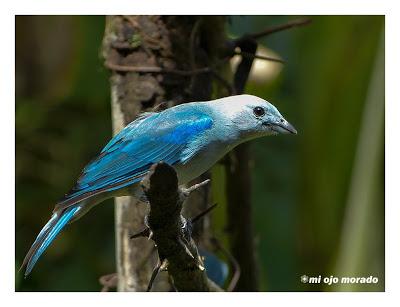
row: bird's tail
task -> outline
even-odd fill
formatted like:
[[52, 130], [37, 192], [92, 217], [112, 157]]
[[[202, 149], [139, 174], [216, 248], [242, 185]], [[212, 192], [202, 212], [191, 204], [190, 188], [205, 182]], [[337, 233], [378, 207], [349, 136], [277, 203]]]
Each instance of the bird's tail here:
[[75, 215], [82, 207], [78, 205], [76, 206], [72, 206], [62, 211], [54, 212], [50, 219], [42, 229], [38, 235], [24, 259], [23, 263], [20, 270], [26, 266], [25, 277], [30, 273], [35, 265], [39, 258], [64, 227]]

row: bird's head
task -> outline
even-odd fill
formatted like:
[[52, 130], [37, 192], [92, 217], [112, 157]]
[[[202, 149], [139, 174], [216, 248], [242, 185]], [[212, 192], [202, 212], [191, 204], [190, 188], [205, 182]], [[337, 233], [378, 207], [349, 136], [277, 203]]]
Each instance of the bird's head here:
[[296, 130], [280, 113], [274, 105], [258, 97], [250, 95], [238, 95], [221, 99], [221, 104], [219, 105], [220, 111], [224, 114], [228, 121], [232, 125], [237, 129], [244, 138], [252, 138], [276, 134], [297, 134]]

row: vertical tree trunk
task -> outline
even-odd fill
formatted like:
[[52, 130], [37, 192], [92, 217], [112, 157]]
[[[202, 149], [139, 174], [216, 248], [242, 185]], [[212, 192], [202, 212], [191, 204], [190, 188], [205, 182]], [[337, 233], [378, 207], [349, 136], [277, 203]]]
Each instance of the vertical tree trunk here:
[[[118, 132], [141, 112], [152, 108], [162, 103], [163, 108], [190, 101], [211, 99], [212, 90], [212, 78], [210, 73], [190, 73], [199, 68], [212, 65], [218, 57], [219, 45], [225, 41], [224, 18], [212, 16], [208, 17], [170, 16], [113, 16], [107, 17], [105, 34], [103, 44], [103, 55], [105, 59], [105, 64], [112, 72], [110, 80], [113, 124], [114, 133]], [[130, 240], [129, 236], [143, 227], [143, 222], [147, 209], [145, 205], [130, 197], [121, 197], [116, 200], [115, 213], [116, 235], [116, 247], [118, 286], [118, 291], [145, 291], [148, 284], [155, 261], [152, 244], [146, 238]], [[199, 206], [205, 206], [205, 197], [199, 196], [196, 202]], [[168, 289], [158, 285], [158, 290]], [[160, 68], [156, 73], [154, 68]]]
[[258, 271], [256, 257], [256, 253], [254, 238], [252, 210], [251, 197], [251, 183], [250, 150], [249, 144], [241, 144], [230, 153], [226, 170], [227, 210], [228, 232], [231, 252], [239, 264], [242, 273], [234, 291], [258, 291]]
[[[258, 291], [258, 271], [256, 257], [256, 249], [254, 245], [254, 237], [252, 211], [251, 196], [251, 161], [250, 146], [247, 142], [236, 147], [229, 155], [228, 163], [226, 167], [226, 172], [227, 210], [228, 232], [231, 251], [238, 263], [242, 273], [235, 288], [236, 291]], [[253, 62], [253, 58], [246, 58], [242, 57], [234, 76], [234, 89], [237, 94], [243, 94]], [[237, 44], [241, 51], [250, 54], [256, 54], [257, 46], [257, 42], [253, 39], [246, 37], [238, 40]]]

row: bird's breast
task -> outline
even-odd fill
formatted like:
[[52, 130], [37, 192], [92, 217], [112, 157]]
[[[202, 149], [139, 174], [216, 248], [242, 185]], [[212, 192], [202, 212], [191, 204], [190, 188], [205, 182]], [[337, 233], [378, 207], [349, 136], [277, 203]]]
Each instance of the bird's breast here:
[[217, 142], [217, 143], [206, 146], [194, 154], [192, 158], [187, 161], [187, 162], [175, 165], [175, 167], [178, 176], [179, 184], [184, 184], [198, 177], [207, 171], [219, 160], [230, 150], [229, 146]]

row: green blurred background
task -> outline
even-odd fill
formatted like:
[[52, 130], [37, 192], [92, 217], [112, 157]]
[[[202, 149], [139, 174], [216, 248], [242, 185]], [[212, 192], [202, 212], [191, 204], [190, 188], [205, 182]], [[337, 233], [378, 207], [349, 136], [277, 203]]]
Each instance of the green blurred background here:
[[[274, 103], [299, 132], [296, 137], [280, 136], [261, 139], [252, 142], [253, 162], [253, 203], [262, 291], [384, 291], [384, 16], [314, 16], [312, 25], [275, 34], [260, 41], [259, 52], [281, 57], [286, 60], [287, 64], [255, 62], [246, 92], [260, 96]], [[54, 203], [71, 188], [81, 169], [104, 146], [111, 136], [110, 101], [108, 75], [99, 56], [105, 21], [103, 16], [16, 16], [16, 270], [20, 265], [26, 252], [40, 229], [50, 216]], [[107, 201], [64, 232], [47, 251], [28, 278], [24, 280], [21, 274], [16, 274], [16, 291], [99, 291], [98, 277], [115, 271], [114, 246], [114, 213], [112, 201]], [[238, 36], [291, 20], [296, 16], [237, 16], [229, 18], [228, 28], [231, 36]], [[310, 285], [300, 283], [300, 276], [304, 274], [310, 276], [378, 276], [380, 283], [372, 285]], [[215, 234], [224, 240], [224, 196], [215, 191], [215, 199], [221, 205], [214, 214]], [[213, 168], [214, 179], [213, 187], [223, 184], [221, 166]]]

